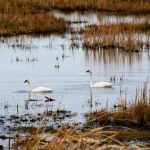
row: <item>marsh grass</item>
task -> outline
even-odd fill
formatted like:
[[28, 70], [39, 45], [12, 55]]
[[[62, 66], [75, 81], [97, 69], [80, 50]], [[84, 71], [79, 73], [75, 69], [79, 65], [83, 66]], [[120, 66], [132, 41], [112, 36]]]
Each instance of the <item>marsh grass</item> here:
[[16, 15], [12, 14], [4, 16], [0, 16], [0, 20], [3, 20], [0, 26], [1, 26], [0, 31], [1, 36], [17, 35], [22, 34], [40, 34], [57, 33], [64, 33], [66, 30], [66, 25], [63, 20], [59, 20], [57, 19], [50, 13], [45, 14], [41, 13], [41, 14], [30, 15], [30, 14], [26, 16], [18, 15], [20, 14]]
[[40, 34], [59, 33], [64, 33], [66, 30], [68, 25], [67, 24], [63, 19], [59, 19], [55, 18], [52, 12], [48, 11], [40, 10], [40, 8], [36, 8], [36, 9], [27, 3], [27, 2], [19, 0], [11, 1], [12, 0], [8, 0], [4, 1], [0, 1], [0, 35], [3, 36], [7, 36], [23, 34]]
[[103, 128], [99, 128], [93, 129], [89, 131], [81, 133], [75, 133], [73, 130], [69, 129], [65, 131], [63, 131], [60, 129], [58, 129], [58, 131], [49, 142], [46, 142], [46, 137], [41, 137], [34, 135], [32, 138], [26, 137], [26, 139], [21, 139], [18, 143], [18, 145], [20, 145], [22, 149], [30, 149], [31, 147], [34, 149], [51, 149], [55, 150], [76, 149], [93, 149], [102, 147], [104, 144], [108, 144], [110, 148], [111, 147], [124, 147], [124, 145], [122, 143], [115, 139], [115, 137], [118, 133], [119, 132], [111, 131], [104, 131], [102, 130], [106, 127], [101, 127]]
[[[147, 131], [139, 131], [132, 129], [124, 127], [117, 129], [112, 130], [110, 126], [102, 126], [104, 127], [99, 127], [92, 129], [91, 130], [90, 127], [88, 131], [78, 132], [74, 131], [80, 128], [80, 127], [75, 128], [71, 128], [64, 131], [60, 129], [58, 129], [56, 133], [52, 135], [51, 134], [47, 134], [43, 135], [36, 134], [32, 136], [27, 136], [24, 138], [16, 139], [14, 143], [14, 149], [15, 149], [19, 148], [29, 150], [27, 149], [42, 150], [46, 149], [61, 150], [66, 150], [66, 149], [70, 150], [75, 149], [73, 150], [88, 149], [124, 149], [131, 148], [129, 143], [127, 145], [127, 141], [145, 140], [149, 138], [150, 136], [149, 132]], [[149, 148], [145, 145], [138, 147], [137, 145], [137, 148]]]
[[[149, 41], [150, 25], [150, 24], [147, 19], [144, 22], [140, 23], [133, 22], [131, 23], [125, 23], [111, 24], [107, 24], [96, 26], [90, 26], [86, 28], [83, 32], [84, 38], [83, 46], [85, 49], [89, 49], [110, 48], [117, 48], [121, 51], [141, 52], [147, 45], [148, 50], [150, 45]], [[147, 35], [147, 39], [144, 41], [143, 42], [142, 35], [145, 34]]]
[[[70, 11], [79, 10], [83, 11], [84, 10], [96, 10], [109, 12], [126, 13], [148, 13], [150, 12], [149, 7], [150, 9], [150, 5], [149, 1], [145, 0], [139, 0], [135, 1], [130, 0], [126, 1], [120, 0], [83, 0], [85, 1], [77, 0], [72, 0], [74, 1], [66, 0], [43, 0], [45, 1], [37, 0], [30, 0], [32, 1], [24, 0], [15, 0], [15, 5], [22, 6], [29, 6], [34, 10], [41, 9], [39, 10], [44, 10], [57, 9], [65, 11]], [[6, 0], [10, 3], [12, 3], [12, 1], [10, 0]], [[13, 2], [14, 4], [14, 1]]]
[[54, 9], [65, 10], [69, 11], [74, 10], [96, 10], [114, 12], [138, 13], [149, 13], [150, 11], [150, 5], [149, 1], [142, 0], [140, 1], [131, 1], [113, 0], [109, 1], [99, 0], [94, 0], [96, 1], [90, 0], [81, 1], [79, 0], [75, 1], [65, 0], [33, 0], [29, 1], [27, 0], [5, 0], [7, 1], [0, 0], [0, 35], [2, 36], [6, 36], [22, 34], [37, 34], [35, 33], [41, 34], [39, 33], [45, 34], [55, 32], [64, 33], [67, 29], [68, 25], [63, 19], [59, 19], [55, 18], [51, 11]]

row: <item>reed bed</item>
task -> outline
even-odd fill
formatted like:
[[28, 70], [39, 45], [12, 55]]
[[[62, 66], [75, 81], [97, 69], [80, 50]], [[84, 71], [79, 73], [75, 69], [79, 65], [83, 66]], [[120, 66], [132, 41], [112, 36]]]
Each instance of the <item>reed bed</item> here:
[[[38, 134], [38, 131], [35, 135], [31, 136], [27, 136], [24, 138], [16, 138], [13, 145], [14, 150], [19, 148], [23, 150], [25, 149], [27, 150], [31, 149], [38, 150], [43, 150], [47, 149], [47, 150], [51, 149], [56, 150], [69, 150], [76, 149], [74, 150], [89, 149], [123, 149], [123, 150], [132, 148], [132, 146], [127, 142], [141, 140], [145, 140], [149, 138], [150, 137], [150, 133], [147, 131], [139, 131], [132, 129], [124, 127], [120, 128], [119, 129], [118, 131], [112, 130], [110, 126], [102, 126], [104, 127], [99, 127], [92, 129], [88, 128], [90, 129], [87, 131], [76, 132], [75, 130], [79, 129], [79, 127], [73, 129], [71, 128], [64, 131], [60, 129], [54, 134]], [[148, 143], [148, 142], [144, 145], [136, 146], [136, 148], [149, 148]]]
[[[149, 49], [150, 44], [149, 42], [150, 24], [147, 19], [144, 22], [140, 23], [133, 22], [131, 23], [125, 23], [111, 24], [107, 24], [96, 26], [90, 26], [86, 28], [83, 32], [84, 32], [83, 36], [84, 38], [83, 47], [86, 49], [90, 49], [109, 48], [117, 48], [122, 51], [132, 51], [139, 52], [143, 50], [143, 48], [148, 49]], [[144, 41], [142, 38], [143, 34], [145, 34], [147, 35], [147, 39]]]
[[26, 10], [30, 10], [29, 9], [33, 12], [40, 11], [38, 10], [48, 11], [52, 9], [66, 10], [70, 11], [75, 10], [93, 10], [106, 11], [111, 12], [109, 11], [132, 13], [148, 13], [150, 12], [149, 7], [150, 9], [150, 2], [147, 0], [105, 0], [83, 0], [85, 1], [77, 0], [71, 0], [73, 1], [67, 0], [43, 0], [45, 1], [39, 0], [29, 0], [31, 1], [25, 0], [5, 0], [7, 1], [0, 0], [0, 10], [4, 12], [10, 10], [15, 10], [16, 12], [16, 8], [21, 8]]
[[[46, 142], [46, 137], [40, 137], [36, 135], [31, 138], [27, 138], [23, 140], [19, 141], [17, 141], [17, 144], [20, 145], [21, 149], [51, 149], [55, 150], [76, 149], [87, 149], [92, 148], [94, 149], [100, 147], [105, 143], [109, 143], [109, 146], [116, 147], [123, 147], [123, 144], [113, 138], [116, 136], [117, 132], [113, 131], [111, 131], [105, 132], [101, 130], [104, 128], [98, 128], [90, 131], [78, 134], [68, 129], [67, 131], [58, 130], [58, 132], [54, 135], [53, 136], [52, 140], [48, 142]], [[16, 147], [16, 143], [15, 142], [14, 147]], [[114, 145], [117, 143], [119, 145]]]
[[37, 8], [38, 9], [34, 9], [32, 6], [26, 5], [24, 1], [16, 0], [15, 1], [9, 0], [3, 1], [1, 0], [0, 3], [0, 36], [9, 36], [23, 34], [40, 34], [59, 33], [64, 33], [66, 30], [68, 25], [63, 19], [59, 19], [55, 18], [52, 12], [48, 11], [41, 10]]
[[54, 17], [52, 13], [45, 13], [47, 14], [42, 13], [41, 14], [37, 14], [33, 15], [30, 14], [26, 16], [18, 15], [20, 14], [16, 15], [12, 14], [0, 16], [1, 23], [0, 26], [0, 35], [3, 36], [7, 36], [23, 34], [41, 34], [58, 33], [64, 33], [66, 30], [66, 25], [64, 21], [60, 19], [59, 20]]
[[133, 0], [135, 1], [129, 0], [90, 0], [83, 0], [85, 1], [77, 0], [71, 0], [73, 1], [67, 0], [43, 0], [45, 1], [39, 0], [30, 0], [32, 1], [24, 0], [17, 0], [13, 1], [11, 0], [7, 0], [7, 2], [12, 3], [14, 4], [12, 5], [25, 6], [29, 6], [36, 10], [39, 9], [45, 10], [56, 9], [68, 11], [81, 10], [95, 10], [113, 12], [117, 12], [136, 13], [148, 13], [150, 12], [149, 7], [150, 9], [150, 2], [147, 0]]
[[[135, 140], [140, 139], [148, 138], [150, 136], [148, 132], [141, 132], [130, 129], [126, 129], [123, 131], [117, 132], [119, 131], [113, 131], [109, 130], [107, 131], [105, 130], [109, 128], [108, 126], [104, 127], [99, 127], [88, 131], [77, 133], [72, 130], [69, 129], [63, 132], [60, 128], [56, 133], [52, 135], [42, 136], [38, 136], [37, 134], [31, 137], [27, 137], [22, 139], [16, 139], [14, 145], [14, 149], [15, 149], [19, 148], [29, 150], [27, 149], [42, 150], [46, 149], [61, 150], [69, 150], [76, 149], [74, 150], [89, 149], [104, 149], [102, 150], [111, 149], [123, 149], [123, 150], [132, 148], [132, 145], [123, 142], [123, 138], [126, 137], [126, 139], [133, 141], [131, 139]], [[136, 146], [136, 148], [146, 148], [144, 149], [148, 148], [147, 144], [140, 146]], [[47, 141], [48, 136], [50, 138], [51, 136], [51, 141]]]
[[37, 0], [30, 0], [32, 1], [24, 0], [5, 0], [7, 1], [0, 0], [0, 35], [3, 36], [34, 33], [48, 33], [55, 32], [64, 33], [67, 29], [68, 25], [63, 19], [59, 19], [55, 18], [52, 12], [53, 9], [66, 10], [70, 11], [73, 10], [88, 10], [111, 11], [119, 12], [126, 11], [124, 12], [149, 13], [150, 11], [150, 2], [145, 0], [133, 1], [112, 0], [110, 1], [98, 0], [92, 1], [94, 0], [87, 0], [83, 1], [77, 0], [69, 1], [71, 0], [43, 0], [45, 1]]

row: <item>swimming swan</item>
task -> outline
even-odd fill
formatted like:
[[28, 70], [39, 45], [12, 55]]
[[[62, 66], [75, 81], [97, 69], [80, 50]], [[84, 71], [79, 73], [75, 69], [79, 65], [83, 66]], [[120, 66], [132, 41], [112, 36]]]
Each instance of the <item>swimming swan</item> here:
[[40, 87], [32, 88], [31, 85], [31, 81], [27, 80], [25, 80], [24, 83], [28, 83], [29, 88], [28, 89], [29, 92], [36, 93], [48, 92], [52, 92], [53, 90], [49, 88], [44, 87]]
[[112, 87], [112, 83], [108, 82], [100, 82], [93, 84], [92, 79], [92, 70], [88, 70], [85, 72], [90, 73], [90, 82], [89, 86], [92, 88], [108, 88]]

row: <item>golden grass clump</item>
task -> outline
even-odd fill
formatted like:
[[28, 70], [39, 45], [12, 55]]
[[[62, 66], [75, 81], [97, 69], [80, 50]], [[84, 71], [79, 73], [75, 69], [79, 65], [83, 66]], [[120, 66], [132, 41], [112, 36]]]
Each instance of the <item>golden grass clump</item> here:
[[48, 11], [40, 10], [40, 8], [35, 8], [31, 6], [33, 5], [26, 4], [27, 2], [19, 0], [11, 1], [13, 0], [8, 0], [4, 1], [0, 0], [0, 36], [8, 36], [22, 34], [40, 34], [59, 33], [63, 33], [65, 32], [67, 28], [67, 24], [63, 19], [59, 19], [55, 18], [52, 12]]
[[146, 40], [145, 44], [143, 41], [142, 38], [142, 33], [146, 33], [148, 36], [149, 37], [150, 30], [150, 24], [146, 19], [144, 22], [140, 23], [134, 23], [136, 22], [128, 23], [109, 24], [108, 24], [96, 26], [90, 26], [86, 28], [83, 32], [84, 32], [84, 40], [83, 47], [87, 49], [90, 48], [94, 49], [103, 48], [119, 48], [120, 50], [127, 51], [135, 51], [137, 52], [142, 51], [143, 47], [144, 44], [150, 45], [149, 44], [149, 38]]
[[[132, 148], [131, 147], [131, 145], [127, 142], [132, 141], [148, 139], [150, 135], [148, 131], [139, 131], [132, 129], [124, 127], [120, 128], [119, 131], [115, 130], [113, 131], [110, 126], [102, 126], [104, 127], [99, 127], [85, 131], [75, 132], [76, 129], [79, 129], [79, 127], [75, 129], [68, 129], [64, 131], [63, 132], [60, 128], [54, 135], [48, 134], [42, 135], [36, 134], [32, 136], [27, 136], [24, 138], [18, 138], [14, 141], [13, 148], [16, 149], [20, 148], [20, 149], [24, 150], [28, 150], [32, 149], [37, 150], [46, 150], [44, 149], [51, 150], [49, 149], [58, 150], [71, 150], [92, 149], [123, 149], [123, 150]], [[147, 143], [146, 145], [140, 146], [136, 146], [136, 148], [148, 148]]]
[[71, 0], [73, 1], [67, 0], [29, 0], [31, 1], [25, 0], [5, 0], [7, 1], [0, 0], [0, 10], [4, 10], [3, 11], [7, 10], [21, 7], [22, 8], [29, 8], [34, 11], [35, 10], [41, 10], [48, 11], [55, 8], [55, 9], [66, 10], [70, 11], [73, 10], [93, 10], [110, 11], [132, 13], [149, 13], [150, 11], [150, 2], [147, 0], [126, 0], [128, 1], [120, 0], [83, 0], [85, 1], [77, 0]]
[[120, 0], [84, 0], [85, 1], [77, 0], [71, 0], [73, 1], [67, 0], [43, 0], [45, 1], [37, 0], [30, 0], [32, 1], [24, 0], [16, 0], [16, 3], [20, 4], [21, 3], [28, 5], [36, 9], [38, 8], [48, 10], [52, 8], [55, 9], [63, 10], [67, 11], [78, 10], [96, 10], [117, 12], [136, 13], [148, 13], [150, 12], [149, 7], [150, 9], [150, 5], [149, 1], [145, 0], [139, 0], [135, 1], [130, 0], [126, 1]]
[[35, 135], [31, 138], [32, 137], [26, 137], [25, 139], [21, 139], [15, 142], [14, 145], [15, 148], [19, 147], [22, 149], [38, 149], [36, 150], [43, 149], [64, 150], [68, 149], [69, 150], [89, 149], [104, 148], [122, 148], [126, 147], [122, 143], [115, 139], [115, 136], [119, 133], [115, 131], [106, 131], [102, 130], [106, 127], [102, 127], [100, 128], [92, 129], [92, 130], [85, 132], [80, 133], [76, 133], [68, 129], [67, 131], [58, 130], [58, 131], [55, 135], [51, 135], [52, 137], [52, 138], [48, 143], [46, 140], [47, 137], [44, 136], [42, 137]]
[[35, 34], [39, 33], [43, 34], [54, 33], [61, 33], [65, 32], [66, 28], [66, 25], [64, 21], [60, 19], [59, 20], [54, 17], [52, 13], [39, 13], [41, 14], [37, 14], [31, 15], [33, 14], [25, 15], [25, 16], [17, 14], [17, 15], [12, 14], [6, 15], [0, 15], [0, 20], [2, 20], [1, 24], [0, 25], [0, 35], [3, 36], [15, 35], [22, 34]]

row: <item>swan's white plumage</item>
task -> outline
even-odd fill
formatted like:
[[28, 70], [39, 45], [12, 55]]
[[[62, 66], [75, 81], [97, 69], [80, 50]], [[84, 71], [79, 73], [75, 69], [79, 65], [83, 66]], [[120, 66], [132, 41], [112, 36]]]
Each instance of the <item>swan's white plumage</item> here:
[[90, 87], [97, 88], [101, 88], [106, 87], [104, 88], [111, 87], [112, 87], [112, 84], [108, 82], [99, 82], [97, 83], [96, 83], [92, 85], [90, 83]]
[[27, 80], [25, 80], [24, 83], [28, 83], [29, 88], [28, 89], [29, 92], [36, 93], [50, 92], [54, 91], [52, 89], [45, 87], [40, 87], [32, 88], [31, 85], [31, 81]]
[[32, 92], [36, 93], [37, 91], [37, 93], [44, 92], [52, 92], [53, 90], [49, 88], [43, 87], [37, 87], [30, 90], [30, 92]]
[[90, 74], [90, 82], [89, 86], [92, 88], [108, 88], [112, 87], [112, 83], [108, 82], [100, 82], [93, 84], [92, 79], [92, 70], [89, 70], [85, 72], [91, 73]]

